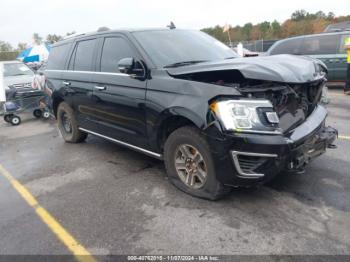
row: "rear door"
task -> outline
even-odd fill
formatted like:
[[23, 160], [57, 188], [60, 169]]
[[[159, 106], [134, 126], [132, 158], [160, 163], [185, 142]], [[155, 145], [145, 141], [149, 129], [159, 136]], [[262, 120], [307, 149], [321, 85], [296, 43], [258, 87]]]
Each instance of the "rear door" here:
[[76, 41], [69, 63], [68, 70], [64, 72], [62, 76], [64, 85], [66, 86], [66, 96], [72, 97], [73, 103], [73, 108], [77, 117], [79, 126], [92, 131], [98, 131], [98, 122], [94, 113], [95, 103], [93, 100], [93, 93], [94, 85], [92, 81], [95, 70], [94, 62], [96, 58], [97, 53], [96, 49], [97, 45], [97, 38], [90, 38]]
[[301, 55], [306, 55], [320, 60], [324, 62], [328, 68], [328, 80], [334, 80], [336, 67], [337, 63], [337, 58], [336, 56], [339, 39], [336, 34], [329, 35], [325, 34], [326, 35], [321, 35], [309, 36], [304, 38], [301, 46], [299, 51]]
[[122, 35], [116, 34], [114, 35], [109, 35], [103, 38], [101, 47], [97, 62], [97, 71], [94, 76], [93, 81], [95, 86], [94, 95], [96, 102], [96, 110], [100, 124], [100, 133], [109, 137], [142, 147], [147, 147], [145, 112], [145, 103], [146, 83], [145, 79], [136, 79], [127, 74], [119, 72], [118, 67], [119, 60], [126, 58], [134, 58], [140, 65], [141, 57], [137, 50], [129, 39]]
[[347, 76], [347, 57], [345, 48], [345, 39], [350, 37], [350, 33], [348, 34], [343, 34], [339, 35], [340, 41], [339, 40], [339, 45], [337, 57], [337, 62], [335, 67], [334, 76], [334, 80], [337, 81], [345, 81]]
[[[70, 53], [72, 46], [72, 41], [67, 43], [59, 44], [55, 44], [55, 46], [51, 49], [48, 61], [47, 66], [44, 73], [45, 77], [45, 83], [46, 93], [56, 95], [55, 93], [61, 93], [66, 87], [63, 83], [62, 75], [65, 70], [68, 63]], [[72, 104], [71, 97], [67, 97], [66, 103]], [[51, 108], [56, 110], [58, 108]]]

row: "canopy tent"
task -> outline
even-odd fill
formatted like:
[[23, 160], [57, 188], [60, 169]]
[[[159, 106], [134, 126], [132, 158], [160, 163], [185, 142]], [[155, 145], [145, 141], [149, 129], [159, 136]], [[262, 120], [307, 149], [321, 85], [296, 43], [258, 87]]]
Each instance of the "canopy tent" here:
[[41, 44], [39, 45], [34, 45], [34, 46], [24, 50], [18, 55], [17, 59], [19, 59], [26, 63], [31, 62], [39, 62], [47, 60], [49, 55], [50, 50], [50, 46], [47, 44]]

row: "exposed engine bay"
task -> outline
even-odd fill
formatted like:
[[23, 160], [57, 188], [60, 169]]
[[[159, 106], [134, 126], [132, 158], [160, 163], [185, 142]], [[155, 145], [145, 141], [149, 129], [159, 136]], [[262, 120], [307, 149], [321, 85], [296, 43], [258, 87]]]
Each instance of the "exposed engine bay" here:
[[280, 119], [280, 127], [285, 133], [302, 123], [313, 111], [320, 100], [322, 93], [322, 89], [326, 80], [325, 78], [309, 83], [297, 84], [282, 83], [260, 80], [247, 79], [237, 70], [223, 70], [221, 71], [199, 72], [178, 76], [176, 77], [188, 80], [208, 83], [218, 85], [230, 86], [237, 89], [244, 97], [251, 98], [259, 98], [268, 99], [272, 104]]

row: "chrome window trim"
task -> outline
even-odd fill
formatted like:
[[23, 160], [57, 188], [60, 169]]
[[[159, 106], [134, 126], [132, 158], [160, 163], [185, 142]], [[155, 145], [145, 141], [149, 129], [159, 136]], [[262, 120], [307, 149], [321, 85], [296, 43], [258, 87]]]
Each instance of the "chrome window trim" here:
[[51, 72], [57, 72], [61, 73], [65, 72], [72, 73], [94, 74], [107, 75], [113, 75], [122, 76], [126, 76], [130, 77], [130, 75], [123, 73], [119, 73], [105, 72], [89, 71], [84, 71], [68, 70], [59, 70], [49, 69], [44, 71]]
[[238, 155], [253, 156], [263, 157], [276, 158], [278, 157], [277, 154], [269, 154], [261, 153], [247, 152], [235, 151], [231, 151], [231, 153], [234, 165], [239, 175], [238, 176], [242, 178], [249, 178], [247, 179], [256, 178], [260, 178], [265, 176], [265, 174], [259, 173], [246, 173], [241, 169], [238, 158]]
[[145, 149], [140, 147], [135, 146], [131, 144], [118, 140], [104, 135], [97, 133], [93, 131], [88, 130], [84, 128], [79, 127], [79, 130], [89, 133], [113, 142], [127, 147], [132, 149], [143, 153], [156, 158], [158, 159], [162, 159], [162, 155]]

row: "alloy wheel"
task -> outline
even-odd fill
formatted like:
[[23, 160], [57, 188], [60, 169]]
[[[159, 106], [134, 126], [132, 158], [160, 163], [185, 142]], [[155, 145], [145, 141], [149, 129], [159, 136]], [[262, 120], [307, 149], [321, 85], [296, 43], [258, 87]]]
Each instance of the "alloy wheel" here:
[[189, 187], [195, 189], [199, 189], [204, 186], [207, 178], [207, 167], [203, 157], [197, 148], [191, 145], [186, 144], [182, 144], [177, 147], [175, 154], [175, 168], [179, 177], [184, 184]]
[[62, 113], [61, 119], [63, 128], [65, 129], [63, 130], [67, 133], [71, 133], [72, 131], [72, 127], [70, 119], [66, 113], [64, 113], [66, 112]]

